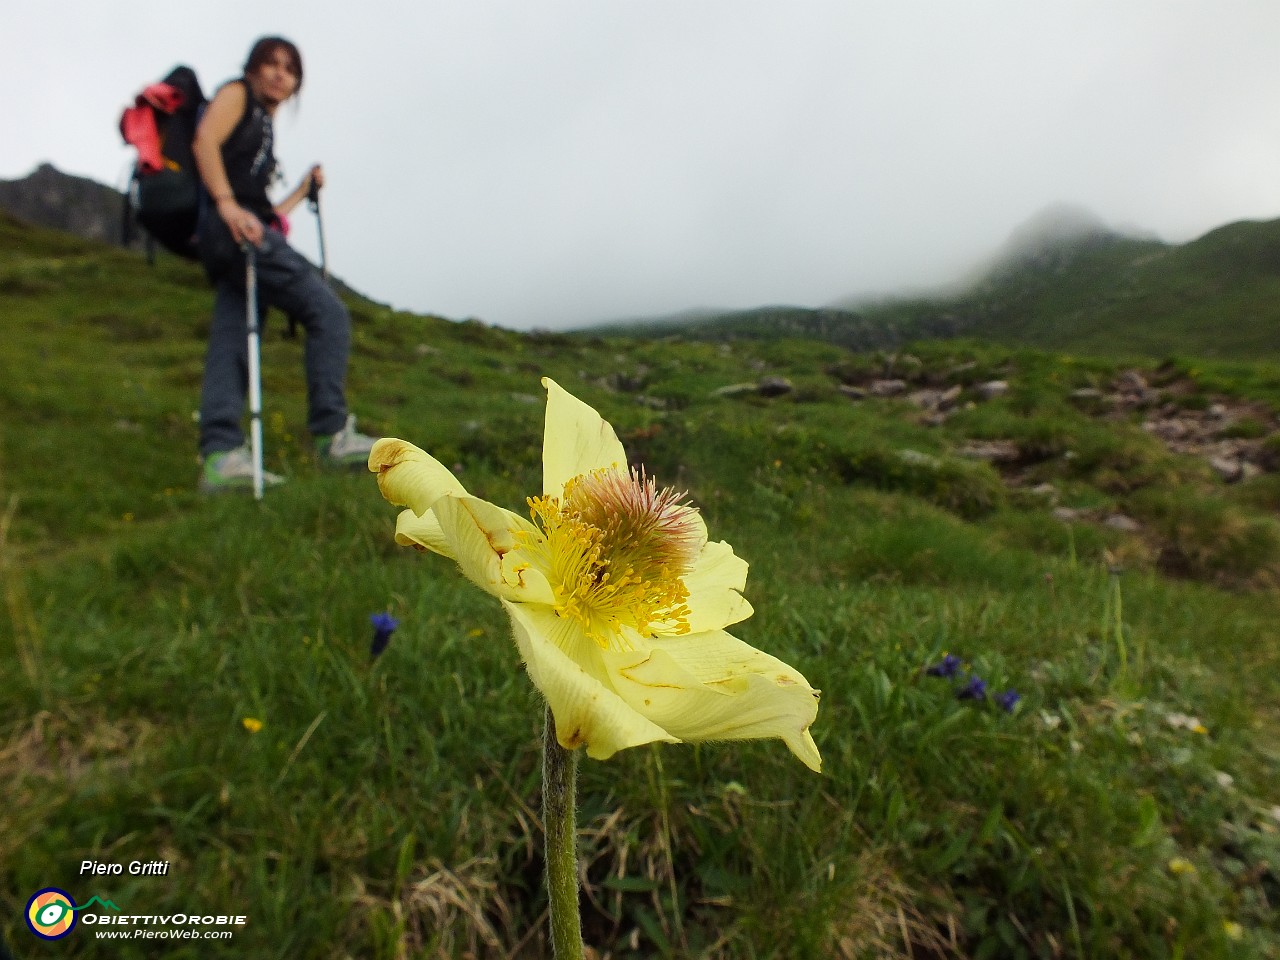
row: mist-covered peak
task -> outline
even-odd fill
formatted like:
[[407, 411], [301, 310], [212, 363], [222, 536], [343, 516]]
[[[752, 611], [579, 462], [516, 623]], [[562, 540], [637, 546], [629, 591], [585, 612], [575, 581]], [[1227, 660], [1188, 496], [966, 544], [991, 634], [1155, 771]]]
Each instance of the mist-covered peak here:
[[1094, 213], [1081, 205], [1061, 203], [1050, 206], [1038, 212], [1014, 230], [1002, 248], [997, 259], [1002, 261], [1034, 259], [1046, 253], [1088, 244], [1093, 241], [1113, 238], [1119, 235]]

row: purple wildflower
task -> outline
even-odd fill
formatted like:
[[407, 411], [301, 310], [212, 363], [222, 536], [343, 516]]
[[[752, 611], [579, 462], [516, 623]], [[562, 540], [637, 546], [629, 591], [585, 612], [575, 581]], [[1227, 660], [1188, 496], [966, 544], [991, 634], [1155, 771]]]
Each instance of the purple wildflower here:
[[374, 629], [374, 634], [371, 645], [371, 656], [375, 658], [383, 652], [388, 644], [392, 634], [399, 625], [399, 621], [386, 612], [370, 614], [370, 621]]
[[986, 696], [986, 682], [976, 675], [970, 675], [965, 686], [957, 692], [957, 698], [963, 700], [984, 700]]
[[960, 658], [953, 654], [947, 654], [941, 662], [931, 666], [926, 669], [926, 673], [931, 676], [947, 678], [951, 678], [955, 676], [960, 666], [961, 662]]
[[1016, 705], [1021, 700], [1021, 695], [1015, 690], [1011, 688], [1003, 692], [996, 696], [995, 701], [1005, 712], [1012, 713]]

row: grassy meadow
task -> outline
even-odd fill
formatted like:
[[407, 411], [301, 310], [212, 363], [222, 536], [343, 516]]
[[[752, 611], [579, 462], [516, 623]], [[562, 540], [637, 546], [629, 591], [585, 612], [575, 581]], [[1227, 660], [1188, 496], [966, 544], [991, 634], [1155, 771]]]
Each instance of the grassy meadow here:
[[[963, 342], [930, 342], [887, 356], [806, 341], [702, 343], [523, 334], [401, 313], [358, 300], [349, 393], [364, 430], [410, 439], [455, 468], [472, 493], [516, 509], [538, 491], [543, 400], [538, 377], [547, 374], [601, 411], [658, 482], [687, 489], [711, 528], [752, 565], [746, 592], [757, 613], [732, 632], [798, 667], [824, 695], [813, 733], [826, 763], [814, 776], [778, 742], [647, 747], [580, 764], [579, 819], [585, 937], [598, 958], [1264, 958], [1280, 952], [1280, 459], [1278, 356], [1250, 361], [1100, 359]], [[14, 957], [546, 958], [539, 787], [541, 703], [521, 667], [501, 608], [443, 561], [393, 544], [394, 514], [369, 474], [333, 475], [315, 465], [306, 436], [300, 348], [269, 318], [263, 357], [267, 467], [290, 478], [262, 501], [197, 496], [194, 418], [211, 297], [198, 270], [167, 260], [150, 269], [139, 258], [0, 220], [0, 417], [0, 899], [0, 933]], [[60, 943], [40, 943], [22, 921], [27, 898], [45, 885], [111, 900], [126, 912], [247, 914], [231, 942], [101, 941], [85, 923]], [[1257, 442], [1269, 471], [1227, 485], [1199, 454], [1174, 452], [1140, 424], [1143, 415], [1094, 396], [1135, 366], [1164, 403], [1196, 414], [1219, 404], [1231, 411], [1220, 431]], [[896, 377], [913, 389], [961, 388], [950, 413], [933, 419], [906, 395], [850, 399], [850, 386]], [[82, 860], [169, 862], [167, 877], [81, 877]], [[772, 374], [791, 380], [785, 396], [715, 395], [717, 388]], [[384, 654], [371, 658], [369, 615], [384, 610], [402, 622]], [[925, 672], [949, 653], [963, 662], [953, 679]], [[971, 674], [987, 682], [985, 700], [957, 698]], [[983, 443], [1006, 451], [997, 459], [964, 455]], [[1011, 689], [1022, 698], [1007, 712], [994, 697]]]

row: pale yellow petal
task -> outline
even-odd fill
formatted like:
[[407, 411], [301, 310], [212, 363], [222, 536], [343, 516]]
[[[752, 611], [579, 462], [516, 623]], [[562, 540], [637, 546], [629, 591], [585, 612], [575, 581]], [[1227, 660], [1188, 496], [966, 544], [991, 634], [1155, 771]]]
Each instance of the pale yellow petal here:
[[397, 519], [395, 538], [396, 543], [402, 546], [415, 546], [454, 559], [454, 553], [434, 513], [429, 510], [420, 517], [413, 510], [407, 509], [400, 513]]
[[818, 772], [822, 761], [808, 729], [817, 715], [818, 695], [799, 672], [783, 662], [719, 630], [677, 638], [654, 638], [650, 649], [622, 653], [611, 649], [601, 652], [617, 694], [643, 715], [681, 740], [692, 741], [780, 738], [803, 763]]
[[[745, 585], [748, 568], [746, 561], [736, 556], [728, 543], [721, 541], [706, 543], [695, 563], [693, 570], [682, 579], [689, 594], [685, 603], [689, 611], [686, 621], [685, 633], [697, 633], [720, 629], [749, 618], [753, 612], [752, 606], [740, 593]], [[674, 635], [678, 626], [670, 622], [652, 625], [658, 634]]]
[[542, 382], [548, 393], [544, 432], [543, 459], [543, 490], [546, 495], [562, 497], [564, 484], [570, 479], [597, 469], [613, 467], [623, 470], [627, 468], [626, 454], [612, 427], [591, 407], [570, 394], [549, 378], [543, 378]]
[[369, 457], [369, 470], [377, 474], [377, 481], [384, 498], [394, 505], [410, 507], [419, 516], [427, 512], [438, 498], [445, 495], [465, 496], [467, 491], [451, 472], [427, 453], [409, 442], [393, 438], [382, 438], [374, 444]]
[[447, 496], [438, 499], [432, 511], [459, 567], [466, 576], [483, 589], [500, 598], [529, 603], [554, 603], [554, 594], [544, 574], [532, 565], [530, 552], [520, 547], [540, 540], [542, 535], [532, 523], [519, 515], [478, 498]]
[[555, 719], [558, 741], [569, 750], [583, 745], [592, 759], [606, 760], [619, 750], [657, 741], [678, 742], [677, 738], [633, 709], [607, 684], [598, 646], [585, 635], [575, 621], [561, 618], [549, 607], [503, 602], [510, 617], [516, 642], [531, 679], [545, 697]]

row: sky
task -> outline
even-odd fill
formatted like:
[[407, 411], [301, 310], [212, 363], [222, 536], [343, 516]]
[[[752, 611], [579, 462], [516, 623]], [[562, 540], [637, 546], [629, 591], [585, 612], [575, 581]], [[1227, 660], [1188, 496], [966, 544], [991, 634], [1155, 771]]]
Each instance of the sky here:
[[[1276, 0], [425, 0], [397, 3], [376, 0], [222, 0], [190, 10], [169, 0], [6, 4], [0, 50], [0, 179], [23, 177], [42, 162], [116, 186], [126, 183], [132, 156], [117, 134], [119, 113], [138, 91], [181, 61], [194, 67], [209, 91], [236, 75], [257, 36], [282, 33], [300, 45], [306, 73], [300, 101], [277, 114], [277, 154], [292, 185], [314, 161], [324, 164], [323, 226], [330, 269], [360, 291], [397, 308], [520, 329], [565, 329], [605, 320], [782, 304], [816, 306], [952, 283], [989, 257], [1018, 227], [1051, 205], [1082, 206], [1107, 224], [1181, 244], [1230, 221], [1280, 218], [1280, 71], [1274, 66], [1280, 7]], [[317, 223], [303, 207], [294, 216], [294, 244], [317, 259]]]

